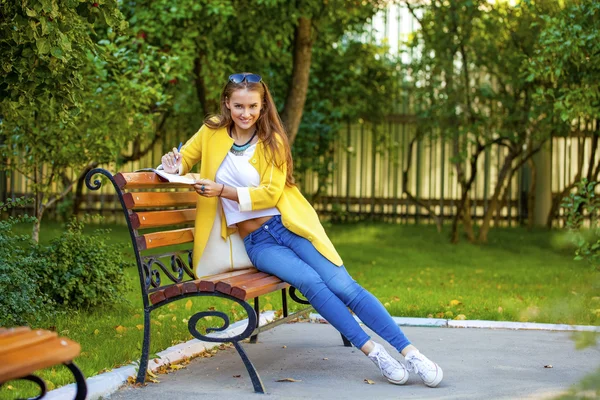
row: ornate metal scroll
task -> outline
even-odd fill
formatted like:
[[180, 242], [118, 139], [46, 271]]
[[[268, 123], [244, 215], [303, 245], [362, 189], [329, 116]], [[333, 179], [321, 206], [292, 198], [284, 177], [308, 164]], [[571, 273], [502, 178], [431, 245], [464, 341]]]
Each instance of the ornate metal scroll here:
[[308, 300], [299, 298], [295, 291], [298, 290], [294, 287], [292, 285], [289, 289], [289, 294], [292, 299], [298, 303], [303, 304], [310, 304], [310, 302]]

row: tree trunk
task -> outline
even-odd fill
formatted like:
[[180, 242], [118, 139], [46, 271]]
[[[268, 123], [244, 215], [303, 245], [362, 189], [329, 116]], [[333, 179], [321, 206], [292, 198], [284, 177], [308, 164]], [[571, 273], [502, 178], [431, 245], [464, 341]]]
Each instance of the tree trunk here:
[[488, 209], [486, 210], [479, 234], [479, 241], [483, 243], [487, 242], [491, 219], [495, 212], [498, 205], [498, 201], [506, 178], [511, 170], [512, 162], [516, 156], [511, 150], [506, 158], [503, 166], [498, 176], [494, 191], [489, 203]]
[[463, 227], [467, 236], [468, 241], [474, 244], [475, 240], [475, 236], [473, 228], [473, 224], [470, 210], [471, 206], [471, 201], [468, 196], [469, 190], [467, 190], [467, 196], [465, 200], [463, 214]]
[[430, 216], [434, 219], [438, 233], [442, 233], [442, 221], [439, 215], [436, 214], [432, 207], [428, 204], [422, 201], [416, 197], [407, 189], [409, 186], [409, 174], [410, 168], [412, 164], [412, 157], [414, 145], [419, 138], [418, 133], [410, 142], [408, 147], [406, 164], [406, 168], [402, 172], [402, 184], [403, 192], [407, 197], [410, 201], [426, 209]]
[[532, 183], [531, 194], [533, 198], [531, 203], [530, 214], [531, 216], [530, 221], [532, 226], [545, 226], [547, 216], [552, 206], [552, 204], [551, 155], [548, 142], [542, 148], [532, 159], [532, 177], [534, 181]]
[[[546, 205], [551, 203], [551, 185], [550, 188], [550, 193], [545, 193], [548, 191], [540, 189], [540, 195], [537, 191], [540, 186], [538, 186], [538, 177], [536, 169], [536, 164], [532, 157], [528, 162], [531, 172], [531, 179], [528, 198], [528, 217], [527, 226], [530, 231], [541, 219], [537, 221], [537, 217], [543, 214], [538, 210]], [[539, 196], [548, 196], [540, 204], [536, 203]], [[546, 183], [543, 181], [542, 185]]]
[[295, 31], [295, 36], [292, 75], [283, 111], [281, 116], [289, 138], [290, 145], [292, 145], [297, 135], [302, 116], [308, 90], [309, 76], [311, 61], [313, 41], [312, 32], [312, 20], [301, 16]]

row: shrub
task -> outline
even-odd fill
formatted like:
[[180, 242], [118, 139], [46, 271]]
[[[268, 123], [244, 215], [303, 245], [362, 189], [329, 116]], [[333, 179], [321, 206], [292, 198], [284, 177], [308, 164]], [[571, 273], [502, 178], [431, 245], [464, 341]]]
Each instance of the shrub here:
[[[600, 207], [600, 200], [594, 192], [598, 182], [589, 182], [584, 178], [578, 185], [577, 192], [571, 193], [569, 197], [565, 198], [562, 205], [565, 209], [567, 218], [567, 226], [572, 235], [571, 238], [576, 247], [576, 260], [585, 260], [594, 268], [600, 271], [600, 225], [599, 221]], [[585, 220], [589, 218], [589, 227], [585, 228]]]
[[46, 258], [47, 264], [40, 272], [40, 284], [42, 291], [55, 302], [68, 308], [85, 309], [114, 303], [123, 300], [121, 293], [126, 287], [124, 269], [127, 265], [119, 248], [107, 244], [104, 238], [111, 232], [107, 229], [97, 230], [94, 234], [86, 235], [82, 232], [83, 224], [75, 219], [71, 219], [65, 232], [59, 237], [55, 239], [45, 248], [41, 250], [42, 258]]
[[[33, 222], [36, 218], [25, 215], [16, 218], [10, 217], [5, 220], [0, 220], [0, 311], [0, 326], [7, 327], [21, 325], [32, 325], [38, 322], [42, 316], [49, 317], [53, 312], [49, 299], [40, 290], [38, 286], [38, 271], [44, 267], [45, 260], [38, 255], [38, 245], [27, 235], [17, 235], [11, 230], [16, 223]], [[0, 212], [5, 212], [12, 208], [25, 206], [29, 201], [22, 199], [0, 203]]]

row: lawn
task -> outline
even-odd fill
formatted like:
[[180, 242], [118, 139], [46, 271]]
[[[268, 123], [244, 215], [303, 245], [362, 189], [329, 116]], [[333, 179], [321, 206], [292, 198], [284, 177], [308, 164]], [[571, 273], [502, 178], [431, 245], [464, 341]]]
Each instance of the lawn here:
[[[446, 233], [436, 234], [435, 227], [362, 223], [326, 227], [350, 274], [366, 288], [376, 295], [394, 316], [478, 319], [600, 325], [600, 303], [598, 295], [591, 295], [591, 285], [597, 275], [585, 263], [573, 261], [573, 250], [561, 245], [560, 232], [530, 231], [519, 228], [495, 229], [490, 235], [489, 244], [473, 245], [464, 241], [456, 245], [449, 244]], [[42, 327], [54, 329], [59, 333], [81, 343], [83, 353], [75, 360], [87, 377], [136, 361], [140, 354], [142, 314], [137, 269], [130, 268], [124, 271], [130, 284], [125, 294], [127, 301], [108, 308], [64, 314], [50, 321], [43, 321]], [[173, 303], [153, 313], [151, 353], [156, 353], [172, 345], [192, 338], [187, 330], [187, 319], [194, 313], [211, 305], [237, 319], [245, 318], [242, 309], [222, 299], [212, 303], [207, 298], [197, 298], [191, 301]], [[70, 383], [70, 373], [63, 366], [42, 372], [41, 376], [49, 382], [49, 389]], [[12, 383], [12, 389], [0, 389], [0, 399], [33, 395], [27, 383]], [[60, 224], [46, 223], [42, 226], [41, 236], [43, 243], [60, 234]], [[112, 226], [113, 233], [108, 240], [126, 243], [129, 239], [126, 227]], [[261, 303], [264, 309], [280, 309], [281, 303], [277, 295], [264, 296]], [[209, 323], [220, 324], [216, 318]]]

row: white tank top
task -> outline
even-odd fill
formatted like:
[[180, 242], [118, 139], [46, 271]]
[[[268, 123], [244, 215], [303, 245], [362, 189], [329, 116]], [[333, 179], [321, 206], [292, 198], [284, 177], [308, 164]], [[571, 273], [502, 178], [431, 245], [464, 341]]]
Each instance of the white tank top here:
[[[224, 184], [235, 188], [242, 187], [258, 187], [260, 183], [260, 177], [257, 171], [249, 162], [256, 148], [256, 143], [246, 149], [243, 154], [238, 155], [228, 152], [225, 158], [217, 171], [215, 181], [220, 184]], [[230, 227], [239, 222], [259, 217], [280, 215], [279, 210], [275, 207], [266, 209], [249, 211], [239, 211], [239, 203], [229, 199], [221, 198], [223, 209], [227, 224]]]

